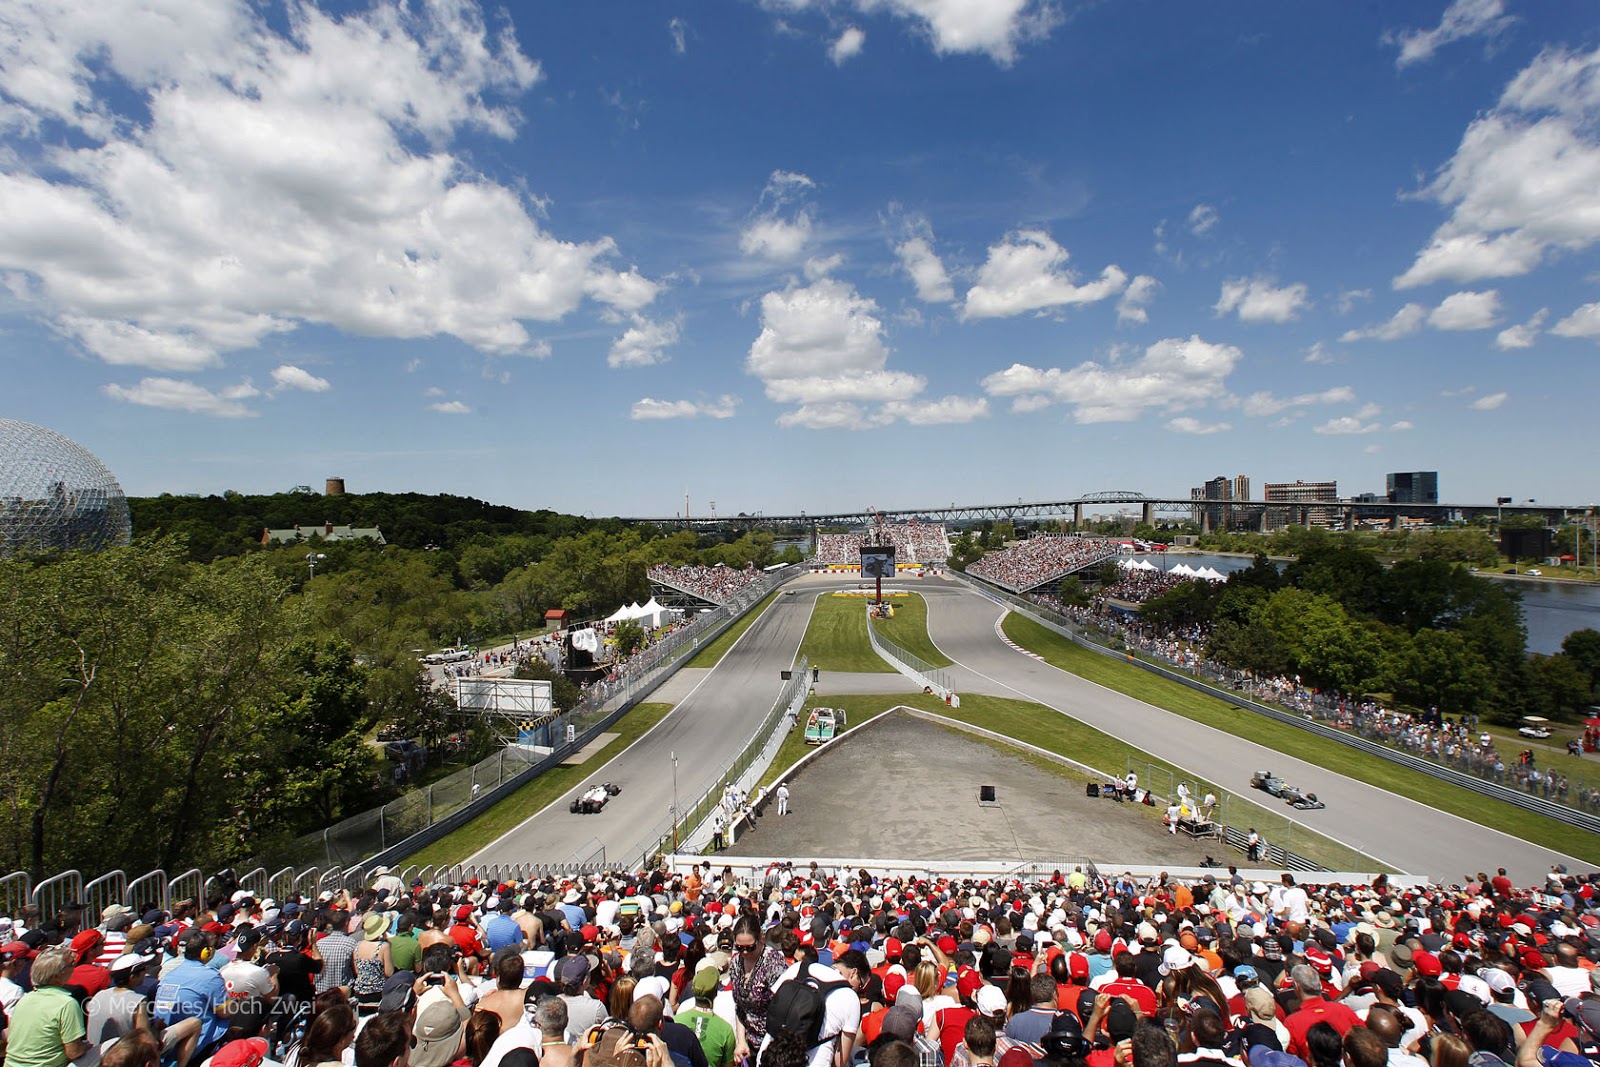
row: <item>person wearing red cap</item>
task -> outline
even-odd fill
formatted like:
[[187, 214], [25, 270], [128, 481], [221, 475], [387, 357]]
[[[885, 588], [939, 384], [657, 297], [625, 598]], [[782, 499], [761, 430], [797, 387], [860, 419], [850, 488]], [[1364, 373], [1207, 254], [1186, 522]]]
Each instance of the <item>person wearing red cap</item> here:
[[91, 997], [111, 986], [110, 970], [94, 963], [105, 938], [100, 931], [92, 929], [79, 932], [74, 936], [70, 944], [77, 963], [66, 984], [83, 989], [87, 997]]
[[0, 947], [0, 1006], [8, 1016], [27, 990], [14, 979], [26, 972], [37, 954], [26, 942], [14, 941]]
[[471, 905], [463, 904], [456, 907], [452, 914], [452, 922], [448, 932], [460, 951], [463, 958], [472, 961], [474, 965], [482, 962], [488, 956], [480, 929], [473, 920], [473, 910]]

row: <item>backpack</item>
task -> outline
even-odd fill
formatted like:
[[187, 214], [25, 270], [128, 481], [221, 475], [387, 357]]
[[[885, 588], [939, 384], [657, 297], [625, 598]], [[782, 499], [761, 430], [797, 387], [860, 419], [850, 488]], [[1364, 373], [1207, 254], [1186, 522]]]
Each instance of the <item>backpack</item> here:
[[807, 967], [802, 973], [780, 984], [775, 991], [767, 1011], [767, 1029], [770, 1034], [787, 1033], [800, 1037], [808, 1050], [822, 1043], [821, 1033], [825, 1017], [825, 1003], [827, 996], [838, 990], [850, 988], [847, 981], [821, 981]]

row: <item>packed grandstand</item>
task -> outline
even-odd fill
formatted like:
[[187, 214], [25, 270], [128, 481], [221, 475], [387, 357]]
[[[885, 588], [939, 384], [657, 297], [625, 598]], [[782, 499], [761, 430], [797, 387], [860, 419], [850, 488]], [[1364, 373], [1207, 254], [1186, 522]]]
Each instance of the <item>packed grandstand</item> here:
[[1600, 1023], [1598, 876], [1553, 869], [1542, 884], [1518, 887], [1503, 873], [1463, 871], [1452, 885], [1381, 877], [1355, 882], [1219, 870], [1201, 877], [1135, 876], [1082, 867], [1040, 875], [898, 874], [782, 863], [741, 870], [691, 858], [645, 871], [491, 872], [353, 872], [325, 889], [270, 898], [262, 887], [213, 879], [202, 899], [117, 901], [92, 914], [76, 903], [47, 916], [28, 909], [8, 919], [0, 998], [9, 1020], [7, 1061], [56, 1067], [90, 1055], [111, 1067], [138, 1065], [425, 1067], [837, 1067], [859, 1061], [878, 1067], [1242, 1067], [1587, 1067]]
[[1014, 591], [1024, 591], [1059, 578], [1078, 570], [1117, 557], [1121, 544], [1114, 540], [1068, 536], [1041, 535], [1013, 543], [1002, 549], [990, 552], [968, 566], [967, 573]]
[[662, 564], [649, 567], [646, 576], [650, 582], [667, 586], [713, 604], [724, 604], [759, 585], [766, 573], [750, 564], [742, 569], [719, 564], [713, 566], [697, 565], [676, 566]]
[[[923, 565], [943, 562], [950, 556], [950, 545], [946, 528], [941, 524], [909, 522], [882, 526], [896, 550], [896, 563]], [[839, 566], [859, 564], [861, 548], [868, 543], [867, 535], [859, 533], [818, 533], [812, 562], [820, 565]]]

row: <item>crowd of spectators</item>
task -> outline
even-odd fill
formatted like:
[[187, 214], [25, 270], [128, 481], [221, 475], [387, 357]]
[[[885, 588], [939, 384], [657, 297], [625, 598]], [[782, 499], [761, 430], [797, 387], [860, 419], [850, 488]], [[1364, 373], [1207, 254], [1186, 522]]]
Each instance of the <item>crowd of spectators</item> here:
[[1119, 546], [1117, 541], [1072, 536], [1038, 535], [988, 553], [967, 567], [967, 573], [1015, 591], [1027, 590], [1081, 568], [1116, 556]]
[[752, 564], [742, 568], [735, 568], [720, 564], [712, 566], [696, 565], [677, 566], [662, 564], [649, 567], [647, 574], [649, 581], [667, 585], [714, 604], [724, 604], [759, 585], [766, 573]]
[[1187, 582], [1199, 580], [1191, 576], [1156, 570], [1123, 570], [1116, 581], [1099, 589], [1096, 594], [1096, 601], [1116, 600], [1126, 603], [1142, 604]]
[[1253, 882], [1231, 868], [1200, 879], [1102, 877], [1093, 867], [1039, 878], [886, 877], [781, 865], [745, 880], [708, 862], [680, 871], [608, 872], [528, 883], [407, 884], [380, 866], [362, 891], [259, 900], [243, 889], [178, 904], [170, 914], [152, 903], [4, 919], [0, 989], [10, 1067], [65, 1067], [71, 1061], [117, 1067], [262, 1067], [840, 1067], [864, 1061], [878, 1067], [1588, 1067], [1600, 1023], [1600, 873], [1578, 877], [1554, 867], [1543, 884], [1519, 889], [1506, 874], [1467, 874], [1451, 885], [1298, 883], [1293, 875]]
[[[909, 522], [883, 526], [895, 548], [897, 563], [922, 565], [942, 563], [951, 555], [947, 529], [941, 524]], [[865, 535], [853, 534], [818, 534], [816, 549], [811, 561], [815, 565], [838, 566], [859, 564], [861, 548], [869, 542]]]
[[857, 534], [826, 534], [818, 533], [816, 539], [816, 548], [812, 558], [814, 564], [828, 566], [856, 565], [860, 563], [860, 552], [867, 539]]

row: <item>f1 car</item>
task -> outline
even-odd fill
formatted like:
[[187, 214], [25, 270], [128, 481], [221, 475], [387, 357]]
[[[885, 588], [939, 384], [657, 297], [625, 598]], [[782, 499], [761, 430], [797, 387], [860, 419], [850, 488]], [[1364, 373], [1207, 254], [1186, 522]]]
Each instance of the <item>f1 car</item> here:
[[1283, 779], [1274, 775], [1269, 771], [1259, 770], [1252, 773], [1251, 784], [1254, 788], [1261, 789], [1274, 796], [1281, 796], [1286, 783]]
[[1319, 810], [1326, 807], [1325, 803], [1320, 801], [1315, 793], [1305, 792], [1297, 787], [1285, 785], [1279, 795], [1280, 797], [1298, 810]]
[[611, 797], [620, 794], [622, 787], [611, 783], [601, 783], [593, 786], [574, 799], [569, 806], [569, 812], [576, 814], [594, 814], [600, 812]]

